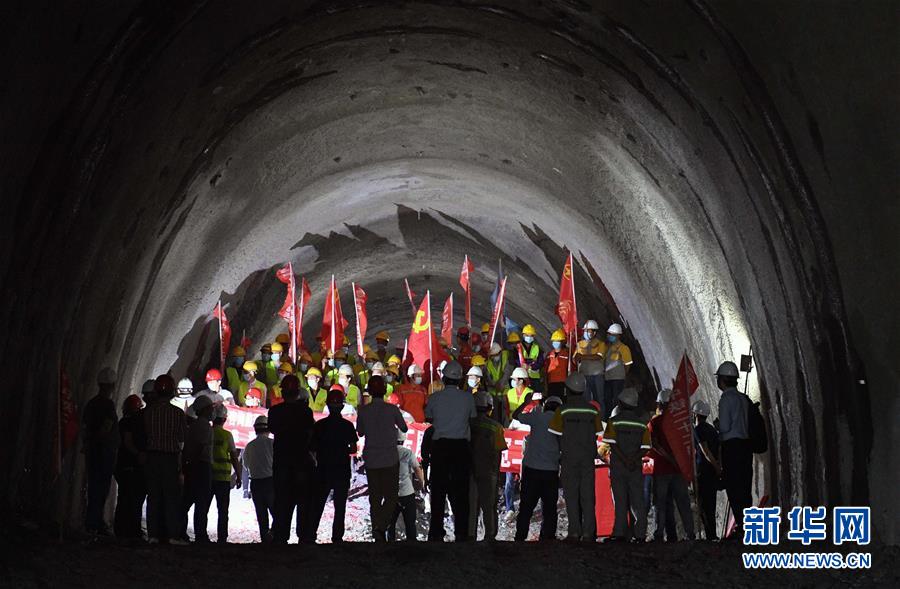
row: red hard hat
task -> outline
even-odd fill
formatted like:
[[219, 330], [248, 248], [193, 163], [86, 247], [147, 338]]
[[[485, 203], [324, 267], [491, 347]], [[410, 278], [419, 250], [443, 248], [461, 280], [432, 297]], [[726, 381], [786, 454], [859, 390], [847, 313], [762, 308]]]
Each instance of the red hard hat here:
[[222, 376], [221, 372], [217, 369], [211, 369], [207, 371], [205, 379], [207, 383], [214, 380], [222, 381]]
[[252, 397], [254, 397], [260, 400], [262, 399], [262, 392], [260, 389], [253, 387], [255, 388], [250, 388], [248, 392], [247, 391], [247, 396]]
[[158, 394], [173, 394], [176, 388], [174, 378], [168, 374], [160, 374], [155, 380], [155, 392]]
[[343, 404], [344, 400], [344, 392], [339, 388], [333, 388], [328, 392], [326, 402], [328, 404]]
[[124, 400], [123, 409], [126, 414], [130, 414], [139, 411], [143, 406], [143, 402], [140, 396], [135, 394], [131, 394]]
[[457, 330], [457, 335], [467, 335], [470, 333], [468, 327], [466, 326], [462, 326]]
[[332, 384], [329, 390], [329, 392], [338, 391], [343, 395], [345, 391], [344, 390], [343, 386], [337, 383], [333, 384]]

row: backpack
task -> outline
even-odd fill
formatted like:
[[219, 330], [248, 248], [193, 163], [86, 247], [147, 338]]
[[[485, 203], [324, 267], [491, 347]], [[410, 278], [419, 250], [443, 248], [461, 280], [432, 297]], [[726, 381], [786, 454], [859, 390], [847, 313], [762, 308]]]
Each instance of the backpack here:
[[768, 443], [765, 422], [761, 413], [758, 402], [754, 402], [747, 396], [748, 410], [748, 426], [750, 443], [752, 452], [756, 454], [760, 454], [768, 451]]

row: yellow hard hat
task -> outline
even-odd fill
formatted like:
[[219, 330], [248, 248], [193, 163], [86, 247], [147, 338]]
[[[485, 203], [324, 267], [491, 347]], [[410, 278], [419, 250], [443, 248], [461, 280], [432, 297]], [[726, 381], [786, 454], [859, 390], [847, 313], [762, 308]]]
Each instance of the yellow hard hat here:
[[563, 330], [562, 329], [558, 329], [553, 332], [551, 337], [551, 341], [566, 341], [566, 336]]
[[387, 371], [395, 376], [399, 376], [399, 366], [397, 365], [390, 365], [392, 366], [388, 366]]
[[364, 355], [370, 353], [372, 350], [370, 345], [368, 344], [364, 344], [363, 349], [363, 351]]
[[285, 361], [280, 364], [278, 368], [279, 371], [287, 372], [288, 373], [292, 373], [293, 371], [293, 367], [290, 362]]
[[340, 350], [335, 351], [333, 357], [337, 359], [344, 359], [346, 358], [346, 354], [343, 349], [338, 349]]
[[388, 366], [393, 365], [400, 365], [401, 363], [401, 358], [396, 355], [392, 355], [388, 358], [387, 363]]
[[519, 333], [514, 331], [514, 332], [510, 333], [507, 338], [507, 343], [513, 344], [514, 343], [520, 343], [521, 339]]
[[243, 365], [243, 370], [249, 372], [258, 372], [258, 366], [256, 362], [254, 361], [246, 361]]
[[234, 346], [231, 351], [231, 355], [234, 357], [242, 357], [246, 356], [246, 352], [244, 348], [241, 346]]
[[477, 354], [472, 357], [471, 364], [471, 366], [482, 366], [486, 365], [486, 361], [484, 357], [479, 354]]
[[370, 350], [365, 353], [365, 360], [378, 360], [378, 356], [376, 352]]
[[488, 323], [484, 323], [481, 327], [481, 331], [482, 333], [491, 331], [490, 330], [490, 324]]
[[272, 353], [281, 353], [284, 351], [283, 347], [280, 343], [276, 342], [271, 344], [270, 345], [270, 349]]
[[290, 335], [286, 333], [281, 333], [283, 334], [279, 334], [276, 338], [275, 341], [283, 345], [289, 345], [291, 340]]
[[315, 367], [312, 367], [307, 370], [306, 375], [307, 377], [311, 375], [315, 376], [322, 377], [322, 373], [319, 369]]
[[382, 330], [375, 335], [375, 339], [378, 340], [390, 341], [390, 336], [388, 332], [384, 330]]
[[537, 335], [537, 334], [536, 330], [532, 324], [527, 324], [523, 327], [522, 331], [522, 335], [526, 335], [533, 336]]

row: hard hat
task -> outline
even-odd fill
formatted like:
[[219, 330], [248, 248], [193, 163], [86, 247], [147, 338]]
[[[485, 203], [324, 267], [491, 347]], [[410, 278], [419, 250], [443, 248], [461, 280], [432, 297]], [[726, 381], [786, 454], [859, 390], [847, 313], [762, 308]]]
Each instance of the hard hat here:
[[407, 372], [408, 376], [412, 377], [416, 374], [423, 374], [423, 370], [417, 365], [413, 364], [408, 367], [408, 368]]
[[152, 393], [155, 389], [155, 379], [147, 379], [142, 386], [141, 393], [143, 394]]
[[255, 419], [254, 424], [254, 429], [268, 429], [268, 419], [266, 415], [260, 415]]
[[378, 354], [371, 350], [365, 353], [365, 360], [377, 360], [378, 358]]
[[377, 362], [372, 366], [371, 371], [373, 375], [380, 374], [378, 375], [383, 375], [385, 369], [383, 364], [381, 362]]
[[520, 367], [516, 367], [512, 373], [512, 378], [517, 379], [528, 379], [529, 377], [527, 372], [524, 368]]
[[526, 324], [522, 329], [522, 335], [528, 335], [533, 336], [537, 335], [537, 334], [536, 330], [532, 324]]
[[154, 388], [154, 392], [158, 394], [169, 395], [173, 394], [175, 390], [175, 383], [173, 378], [168, 374], [162, 374], [155, 378]]
[[507, 338], [507, 343], [519, 343], [521, 342], [521, 338], [518, 332], [514, 331], [508, 335]]
[[270, 345], [270, 349], [272, 353], [283, 353], [284, 349], [281, 343], [276, 342], [271, 344]]
[[482, 333], [489, 332], [491, 328], [490, 324], [489, 323], [485, 323], [481, 326], [481, 330], [480, 330]]
[[493, 400], [490, 394], [482, 391], [475, 395], [475, 403], [476, 407], [491, 407], [493, 404]]
[[619, 335], [623, 334], [623, 330], [621, 325], [617, 323], [612, 323], [609, 327], [607, 331], [608, 334]]
[[549, 396], [544, 402], [545, 405], [552, 404], [562, 405], [563, 403], [560, 397], [554, 395]]
[[364, 344], [363, 349], [363, 353], [366, 354], [367, 354], [373, 350], [369, 344]]
[[346, 352], [342, 349], [338, 349], [340, 350], [335, 351], [333, 357], [337, 359], [346, 359]]
[[444, 367], [442, 373], [444, 377], [452, 379], [460, 379], [462, 376], [462, 366], [456, 361], [454, 360], [447, 363]]
[[659, 391], [657, 398], [657, 403], [665, 404], [670, 402], [673, 391], [670, 389], [663, 389]]
[[630, 407], [637, 407], [639, 400], [639, 396], [637, 390], [631, 387], [629, 387], [622, 390], [622, 392], [618, 395], [618, 399], [621, 403]]
[[208, 382], [216, 380], [220, 381], [222, 380], [222, 376], [221, 372], [217, 369], [212, 369], [208, 370], [205, 376], [205, 381]]
[[300, 355], [300, 360], [304, 360], [308, 363], [312, 361], [312, 357], [311, 356], [308, 352], [304, 350]]
[[192, 411], [196, 415], [204, 409], [213, 405], [213, 401], [208, 395], [202, 395], [197, 397], [197, 398], [191, 406]]
[[140, 396], [135, 394], [132, 394], [127, 396], [123, 403], [123, 412], [128, 413], [133, 413], [140, 410], [143, 406], [143, 402]]
[[348, 364], [343, 364], [338, 370], [338, 374], [342, 376], [353, 376], [354, 372], [352, 366]]
[[341, 385], [337, 383], [333, 383], [329, 389], [329, 393], [333, 392], [337, 392], [341, 393], [342, 397], [342, 401], [343, 400], [343, 396], [345, 392], [344, 387]]
[[378, 340], [382, 340], [388, 342], [390, 341], [390, 337], [388, 332], [384, 330], [382, 330], [375, 335], [375, 339]]
[[272, 350], [271, 348], [271, 344], [269, 343], [265, 343], [260, 349], [261, 353], [268, 353], [270, 354]]
[[485, 358], [479, 354], [475, 354], [471, 360], [471, 364], [473, 367], [484, 366], [486, 362]]
[[469, 328], [465, 325], [460, 327], [457, 331], [457, 335], [469, 335]]
[[177, 388], [180, 390], [186, 390], [193, 391], [193, 385], [192, 381], [188, 378], [182, 378], [178, 383]]
[[717, 370], [715, 374], [717, 376], [738, 377], [739, 373], [738, 368], [734, 362], [726, 361], [721, 363]]
[[501, 353], [502, 349], [499, 343], [495, 342], [491, 345], [489, 352], [489, 355], [492, 356], [498, 355]]
[[243, 365], [243, 370], [249, 372], [254, 372], [254, 373], [258, 372], [258, 364], [254, 361], [245, 361]]
[[596, 330], [600, 329], [598, 324], [595, 320], [591, 319], [591, 320], [586, 321], [582, 329], [587, 330]]
[[477, 366], [473, 366], [467, 371], [467, 376], [476, 376], [480, 378], [483, 377], [483, 373], [481, 369]]
[[400, 367], [396, 365], [389, 365], [387, 368], [387, 372], [394, 375], [395, 376], [399, 376], [400, 372]]
[[387, 360], [387, 364], [390, 365], [400, 365], [401, 363], [401, 359], [399, 356], [395, 355], [391, 355]]
[[285, 361], [280, 363], [278, 370], [281, 371], [288, 373], [292, 373], [293, 371], [293, 367], [291, 363], [286, 361]]
[[289, 334], [285, 333], [282, 333], [275, 337], [275, 341], [283, 346], [290, 344], [291, 339]]
[[552, 333], [551, 337], [551, 341], [566, 341], [566, 335], [562, 329], [557, 329]]
[[231, 352], [231, 356], [236, 357], [245, 357], [246, 353], [245, 349], [241, 346], [236, 346], [232, 348]]
[[254, 397], [258, 399], [258, 400], [262, 400], [262, 392], [259, 388], [253, 387], [248, 390], [248, 391], [246, 395], [248, 397]]
[[105, 385], [111, 385], [116, 383], [117, 379], [117, 375], [115, 371], [108, 367], [104, 367], [99, 373], [97, 379], [98, 384]]
[[710, 408], [709, 404], [702, 400], [697, 400], [693, 405], [692, 410], [694, 414], [708, 417], [710, 414]]
[[316, 367], [311, 367], [307, 370], [306, 375], [307, 377], [312, 376], [317, 376], [321, 378], [322, 376], [322, 372]]
[[586, 379], [581, 373], [573, 372], [566, 377], [565, 384], [566, 388], [573, 392], [582, 393], [586, 390]]

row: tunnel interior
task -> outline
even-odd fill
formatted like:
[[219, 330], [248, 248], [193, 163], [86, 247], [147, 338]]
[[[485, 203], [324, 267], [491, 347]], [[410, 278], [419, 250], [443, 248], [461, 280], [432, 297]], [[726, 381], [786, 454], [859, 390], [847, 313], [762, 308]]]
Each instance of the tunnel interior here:
[[[456, 290], [458, 325], [462, 319], [458, 278], [464, 254], [474, 261], [473, 323], [487, 321], [499, 260], [508, 276], [508, 313], [517, 323], [534, 322], [544, 343], [554, 328], [559, 272], [567, 253], [574, 253], [579, 317], [626, 325], [625, 340], [639, 352], [635, 376], [646, 402], [672, 379], [685, 351], [698, 369], [701, 396], [715, 405], [718, 393], [710, 376], [718, 362], [754, 351], [748, 393], [762, 403], [772, 443], [757, 461], [756, 495], [769, 494], [780, 505], [872, 503], [878, 533], [895, 539], [897, 514], [887, 499], [899, 468], [887, 450], [896, 439], [897, 373], [885, 350], [896, 341], [897, 307], [864, 270], [881, 264], [878, 276], [897, 285], [896, 175], [877, 175], [878, 164], [898, 163], [890, 137], [872, 130], [867, 144], [841, 142], [855, 125], [871, 125], [878, 108], [835, 79], [853, 70], [871, 93], [890, 84], [847, 54], [878, 56], [897, 46], [887, 33], [868, 44], [853, 31], [817, 54], [815, 36], [841, 30], [841, 8], [831, 7], [787, 48], [781, 34], [805, 23], [802, 9], [763, 2], [753, 10], [738, 3], [520, 2], [432, 2], [181, 3], [176, 9], [138, 1], [53, 15], [39, 40], [12, 35], [22, 58], [8, 67], [23, 78], [8, 147], [12, 207], [4, 222], [4, 364], [21, 378], [25, 392], [4, 405], [3, 461], [8, 480], [3, 509], [23, 512], [52, 485], [53, 431], [57, 361], [71, 374], [81, 405], [90, 397], [98, 368], [109, 364], [120, 373], [119, 400], [161, 371], [196, 376], [216, 352], [209, 312], [222, 299], [235, 327], [261, 342], [284, 330], [276, 313], [284, 293], [273, 269], [290, 260], [314, 291], [303, 330], [308, 342], [319, 327], [327, 282], [334, 273], [349, 313], [351, 281], [369, 293], [370, 334], [382, 328], [401, 338], [410, 329], [404, 277], [418, 295], [431, 291], [435, 316], [448, 293]], [[77, 519], [81, 492], [76, 484], [60, 502], [66, 518]], [[861, 17], [874, 24], [890, 10], [871, 4]], [[835, 69], [821, 77], [819, 59]], [[22, 14], [22, 28], [40, 15]]]

